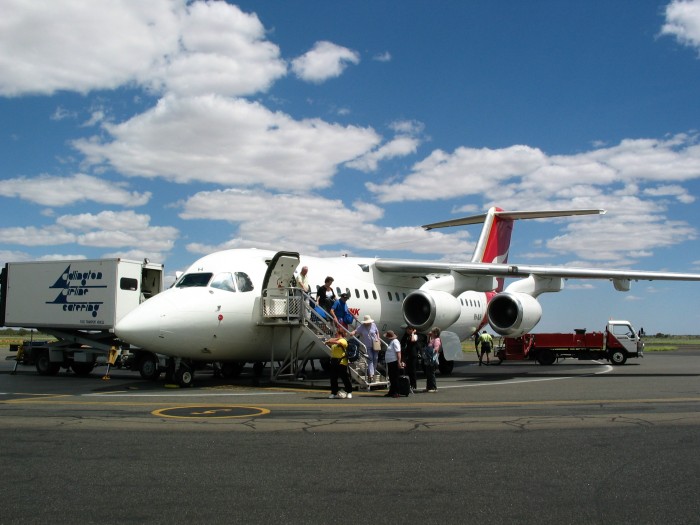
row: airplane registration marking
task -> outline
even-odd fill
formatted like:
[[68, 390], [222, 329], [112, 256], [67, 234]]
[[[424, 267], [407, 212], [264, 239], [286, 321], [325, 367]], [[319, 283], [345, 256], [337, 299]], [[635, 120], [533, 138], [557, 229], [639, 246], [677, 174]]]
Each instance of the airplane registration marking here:
[[155, 410], [151, 412], [152, 415], [160, 417], [180, 419], [205, 418], [230, 419], [235, 418], [245, 418], [256, 417], [269, 414], [270, 410], [265, 408], [246, 406], [182, 406], [178, 407], [168, 407]]

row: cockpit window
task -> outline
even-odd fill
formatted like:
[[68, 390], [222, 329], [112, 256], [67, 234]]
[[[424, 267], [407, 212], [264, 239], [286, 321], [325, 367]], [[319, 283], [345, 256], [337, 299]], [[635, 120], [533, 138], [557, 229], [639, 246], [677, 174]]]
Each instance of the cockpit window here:
[[235, 272], [235, 281], [240, 292], [246, 292], [253, 291], [254, 287], [251, 279], [246, 273], [242, 272]]
[[212, 273], [192, 273], [183, 275], [176, 285], [177, 288], [196, 287], [205, 287], [208, 283], [212, 276]]
[[232, 274], [228, 272], [217, 274], [212, 280], [210, 286], [214, 288], [220, 289], [225, 291], [236, 292]]

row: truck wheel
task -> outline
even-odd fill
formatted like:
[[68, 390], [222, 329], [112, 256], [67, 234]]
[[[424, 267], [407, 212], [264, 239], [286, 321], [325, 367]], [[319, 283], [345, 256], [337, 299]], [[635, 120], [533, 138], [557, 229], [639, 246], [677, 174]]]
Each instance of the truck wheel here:
[[141, 357], [139, 361], [138, 368], [139, 373], [142, 378], [148, 380], [156, 380], [160, 375], [160, 371], [158, 359], [156, 356], [146, 354]]
[[48, 350], [43, 350], [38, 352], [35, 359], [35, 365], [37, 372], [41, 375], [47, 376], [51, 376], [55, 375], [59, 372], [60, 368], [60, 363], [51, 363]]
[[92, 371], [95, 365], [95, 362], [72, 362], [70, 366], [74, 373], [78, 376], [88, 376]]
[[627, 359], [627, 355], [624, 350], [618, 349], [619, 350], [614, 350], [610, 352], [609, 359], [612, 365], [616, 365], [617, 366], [625, 364]]
[[546, 366], [552, 365], [555, 363], [557, 356], [552, 350], [546, 349], [538, 352], [537, 358], [538, 364]]

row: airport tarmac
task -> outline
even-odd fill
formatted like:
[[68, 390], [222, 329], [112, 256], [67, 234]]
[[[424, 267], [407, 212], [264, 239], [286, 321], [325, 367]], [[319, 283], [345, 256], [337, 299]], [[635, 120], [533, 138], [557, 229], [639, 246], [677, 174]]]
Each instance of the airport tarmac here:
[[700, 350], [651, 353], [617, 368], [602, 362], [567, 360], [546, 368], [530, 362], [478, 367], [475, 361], [457, 364], [453, 375], [438, 378], [439, 391], [397, 399], [385, 398], [385, 391], [355, 392], [352, 399], [328, 400], [328, 379], [319, 371], [303, 383], [271, 385], [265, 376], [257, 381], [248, 367], [235, 382], [215, 379], [210, 372], [198, 371], [193, 389], [169, 388], [163, 380], [149, 383], [130, 371], [113, 370], [108, 381], [102, 379], [104, 368], [80, 378], [63, 371], [56, 377], [39, 377], [33, 368], [22, 367], [12, 376], [13, 361], [0, 361], [0, 436], [2, 440], [4, 509], [0, 515], [0, 523], [111, 523], [135, 521], [156, 523], [247, 522], [321, 523], [350, 520], [392, 524], [398, 519], [421, 523], [697, 523], [700, 509], [696, 494], [700, 484]]

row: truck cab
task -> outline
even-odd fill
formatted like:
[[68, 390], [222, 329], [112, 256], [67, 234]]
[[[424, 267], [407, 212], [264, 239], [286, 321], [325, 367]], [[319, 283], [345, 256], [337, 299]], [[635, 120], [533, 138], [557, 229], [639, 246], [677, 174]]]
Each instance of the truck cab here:
[[611, 363], [615, 365], [621, 365], [625, 363], [628, 357], [643, 357], [644, 343], [639, 335], [628, 321], [616, 320], [610, 320], [607, 325], [606, 330], [606, 348], [608, 352], [608, 357]]

